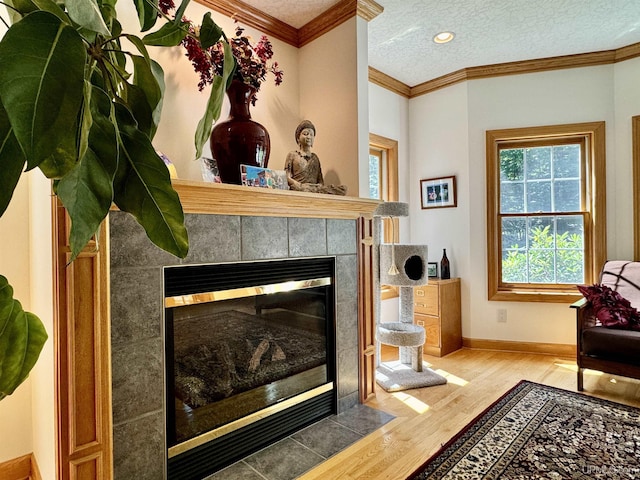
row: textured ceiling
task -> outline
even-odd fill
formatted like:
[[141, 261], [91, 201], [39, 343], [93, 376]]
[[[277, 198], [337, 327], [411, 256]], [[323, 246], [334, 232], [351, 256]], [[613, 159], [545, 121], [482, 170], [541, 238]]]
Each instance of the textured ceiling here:
[[[640, 42], [640, 0], [375, 0], [384, 8], [384, 12], [369, 23], [369, 65], [411, 87], [463, 68], [484, 65], [614, 49]], [[339, 0], [243, 0], [247, 3], [297, 28], [318, 16]], [[450, 44], [436, 45], [431, 38], [442, 30], [454, 31], [456, 38]]]

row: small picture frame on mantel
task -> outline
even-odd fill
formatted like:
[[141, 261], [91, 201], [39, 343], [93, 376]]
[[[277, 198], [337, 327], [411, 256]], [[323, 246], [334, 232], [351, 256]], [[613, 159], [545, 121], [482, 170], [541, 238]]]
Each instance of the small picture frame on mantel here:
[[444, 177], [432, 178], [420, 180], [421, 188], [421, 205], [422, 209], [455, 207], [457, 206], [456, 176], [450, 176]]
[[428, 278], [437, 278], [438, 276], [438, 264], [435, 262], [428, 262], [427, 267]]

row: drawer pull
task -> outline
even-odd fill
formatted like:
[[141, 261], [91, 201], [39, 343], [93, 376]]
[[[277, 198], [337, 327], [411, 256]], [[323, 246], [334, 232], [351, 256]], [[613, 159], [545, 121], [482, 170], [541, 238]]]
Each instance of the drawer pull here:
[[414, 304], [418, 307], [426, 308], [428, 306], [424, 303], [416, 303]]
[[424, 321], [420, 320], [416, 322], [418, 326], [423, 326], [424, 328]]
[[425, 292], [422, 290], [418, 289], [416, 290], [415, 291], [415, 295], [418, 296], [423, 296], [421, 297], [425, 296]]

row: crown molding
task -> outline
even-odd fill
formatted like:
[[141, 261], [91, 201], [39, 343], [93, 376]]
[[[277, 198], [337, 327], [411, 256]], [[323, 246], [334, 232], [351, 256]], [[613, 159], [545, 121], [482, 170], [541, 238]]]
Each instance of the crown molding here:
[[298, 32], [299, 36], [299, 48], [318, 38], [347, 20], [355, 16], [359, 16], [367, 21], [370, 21], [384, 11], [382, 6], [372, 0], [343, 0], [326, 11], [300, 28]]
[[271, 37], [276, 38], [292, 46], [298, 47], [298, 29], [239, 0], [196, 0], [196, 2], [203, 5], [228, 17], [232, 17], [244, 26], [253, 27]]
[[290, 45], [299, 48], [318, 38], [347, 20], [355, 16], [359, 16], [369, 22], [383, 12], [383, 7], [373, 0], [343, 0], [303, 26], [299, 30], [266, 13], [251, 6], [240, 0], [195, 0], [199, 3], [226, 16], [234, 18], [244, 25], [253, 27], [271, 37], [276, 38]]
[[368, 78], [370, 82], [404, 97], [409, 98], [411, 94], [411, 88], [407, 85], [379, 71], [372, 67], [369, 67], [368, 72]]
[[529, 60], [466, 68], [420, 84], [410, 88], [410, 98], [426, 94], [442, 88], [447, 87], [462, 81], [517, 74], [533, 73], [553, 70], [612, 64], [640, 56], [640, 42], [631, 45], [612, 50]]
[[374, 19], [384, 11], [384, 7], [372, 0], [357, 0], [357, 15], [362, 18], [368, 22]]
[[623, 61], [634, 58], [640, 56], [640, 43], [635, 43], [615, 50], [615, 62]]

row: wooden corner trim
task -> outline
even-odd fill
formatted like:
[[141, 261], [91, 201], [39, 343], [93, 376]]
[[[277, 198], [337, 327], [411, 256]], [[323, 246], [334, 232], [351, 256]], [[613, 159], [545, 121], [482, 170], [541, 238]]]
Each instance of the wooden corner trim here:
[[374, 19], [384, 11], [384, 8], [373, 0], [357, 0], [357, 15], [364, 19], [368, 22]]
[[0, 463], [0, 478], [4, 480], [23, 480], [27, 479], [34, 480], [43, 480], [34, 455], [35, 454], [31, 453], [23, 456]]

